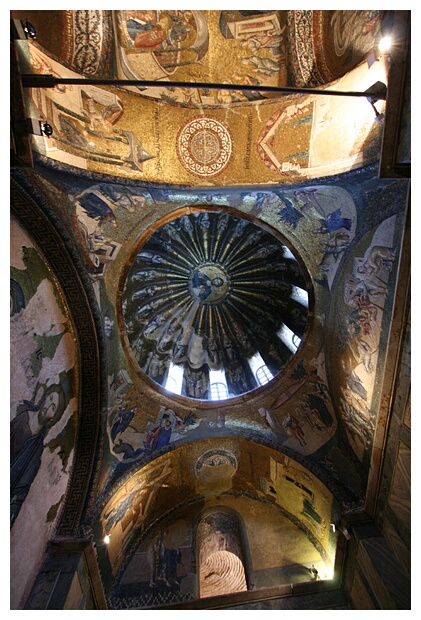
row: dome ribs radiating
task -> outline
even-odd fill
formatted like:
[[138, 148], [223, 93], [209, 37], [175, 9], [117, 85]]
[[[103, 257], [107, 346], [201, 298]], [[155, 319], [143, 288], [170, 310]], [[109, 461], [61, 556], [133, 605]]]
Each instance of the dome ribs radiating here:
[[139, 253], [136, 258], [136, 262], [148, 266], [153, 266], [160, 265], [162, 269], [165, 265], [171, 269], [175, 268], [182, 273], [188, 274], [189, 270], [186, 261], [182, 262], [172, 255], [162, 255], [161, 250], [155, 250], [152, 245], [151, 250], [145, 250]]
[[212, 248], [212, 252], [211, 259], [215, 262], [220, 262], [221, 258], [221, 253], [227, 241], [230, 237], [230, 233], [229, 226], [230, 216], [227, 214], [218, 214], [218, 218], [215, 218], [215, 226], [214, 233], [216, 238]]
[[304, 334], [307, 322], [307, 309], [303, 306], [294, 300], [290, 300], [288, 307], [283, 317], [285, 323], [289, 328], [293, 332], [301, 338]]
[[230, 309], [233, 317], [237, 316], [240, 321], [245, 324], [246, 328], [250, 333], [253, 329], [257, 319], [262, 324], [266, 323], [270, 324], [271, 331], [277, 330], [282, 322], [281, 315], [275, 317], [271, 314], [268, 313], [266, 308], [259, 304], [253, 304], [233, 295], [227, 302], [226, 307]]
[[305, 331], [308, 317], [308, 301], [306, 279], [298, 262], [284, 243], [269, 231], [244, 218], [214, 211], [202, 210], [183, 215], [167, 223], [153, 233], [138, 251], [127, 275], [122, 296], [122, 312], [128, 340], [139, 368], [155, 383], [181, 396], [193, 399], [231, 398], [253, 391], [277, 375], [292, 358]]
[[188, 265], [190, 268], [192, 263], [197, 263], [203, 260], [200, 243], [199, 243], [193, 233], [194, 229], [193, 224], [191, 229], [183, 230], [181, 232], [183, 239], [183, 248], [186, 252], [186, 256], [188, 257]]
[[262, 348], [260, 353], [262, 358], [271, 371], [275, 374], [279, 372], [289, 361], [293, 355], [292, 351], [280, 339], [276, 338], [267, 343]]
[[232, 225], [229, 230], [229, 234], [226, 239], [227, 239], [224, 249], [219, 260], [229, 267], [231, 266], [231, 261], [234, 256], [243, 254], [245, 245], [244, 242], [244, 229], [251, 224], [249, 222], [240, 220], [237, 224]]

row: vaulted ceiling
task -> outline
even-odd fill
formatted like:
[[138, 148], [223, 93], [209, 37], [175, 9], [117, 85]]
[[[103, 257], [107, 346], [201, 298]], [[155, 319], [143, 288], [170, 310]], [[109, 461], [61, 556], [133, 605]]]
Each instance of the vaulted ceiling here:
[[[340, 91], [364, 91], [377, 82], [388, 83], [388, 60], [376, 51], [388, 15], [379, 11], [11, 11], [14, 19], [27, 19], [36, 27], [36, 40], [15, 41], [19, 71], [68, 78], [84, 76], [88, 84], [58, 84], [51, 88], [23, 88], [26, 115], [50, 124], [54, 133], [30, 137], [34, 167], [17, 166], [12, 173], [12, 421], [44, 408], [54, 384], [61, 417], [41, 419], [43, 460], [13, 508], [12, 539], [17, 557], [28, 533], [30, 494], [50, 487], [36, 509], [45, 541], [53, 536], [88, 535], [99, 541], [108, 533], [111, 544], [97, 549], [105, 591], [114, 602], [130, 590], [131, 579], [159, 533], [165, 532], [166, 548], [180, 548], [190, 573], [195, 573], [191, 536], [201, 517], [217, 509], [238, 512], [249, 530], [260, 522], [271, 541], [275, 521], [286, 539], [298, 541], [283, 566], [316, 561], [326, 577], [333, 572], [337, 537], [330, 525], [345, 515], [367, 509], [367, 496], [377, 492], [381, 444], [387, 420], [383, 399], [389, 384], [386, 366], [405, 225], [408, 181], [400, 178], [378, 178], [378, 164], [382, 146], [384, 101], [376, 101], [376, 112], [366, 98], [264, 92], [264, 86], [318, 87]], [[275, 565], [276, 539], [265, 561], [257, 541], [249, 541], [255, 574]], [[91, 78], [160, 80], [154, 87], [95, 85]], [[194, 81], [239, 84], [239, 90], [194, 88]], [[191, 88], [165, 85], [167, 80], [193, 83]], [[185, 584], [185, 596], [194, 598], [198, 592]], [[24, 595], [23, 586], [16, 585], [16, 600]], [[19, 486], [22, 474], [12, 462]], [[224, 532], [223, 517], [214, 518]], [[256, 89], [241, 92], [244, 83]]]

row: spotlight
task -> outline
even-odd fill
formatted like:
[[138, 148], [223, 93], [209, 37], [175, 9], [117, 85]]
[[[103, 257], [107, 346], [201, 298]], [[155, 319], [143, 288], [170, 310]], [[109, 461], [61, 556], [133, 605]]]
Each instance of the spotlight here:
[[97, 542], [93, 541], [93, 546], [96, 548], [106, 546], [110, 543], [110, 537], [107, 533], [102, 540], [103, 541]]
[[40, 136], [44, 135], [49, 138], [53, 133], [53, 128], [49, 123], [30, 118], [26, 119], [26, 126], [28, 133]]
[[53, 134], [53, 130], [51, 126], [47, 123], [42, 123], [41, 126], [42, 132], [48, 137], [49, 137]]
[[25, 34], [26, 34], [27, 38], [35, 39], [36, 37], [36, 31], [33, 25], [27, 20], [26, 19], [24, 23], [23, 21], [23, 26]]
[[371, 105], [375, 113], [376, 118], [375, 119], [376, 122], [380, 122], [384, 119], [384, 114], [378, 112], [374, 104], [380, 100], [385, 100], [387, 95], [387, 90], [386, 85], [382, 82], [378, 81], [369, 88], [365, 92], [367, 96], [367, 100]]
[[387, 35], [380, 40], [380, 41], [378, 45], [378, 48], [380, 52], [384, 52], [388, 51], [391, 47], [393, 41], [391, 36]]
[[27, 20], [23, 21], [18, 19], [12, 19], [11, 22], [11, 32], [14, 39], [18, 39], [23, 40], [28, 39], [32, 39], [32, 40], [36, 38], [36, 31], [33, 25]]
[[371, 105], [374, 111], [375, 115], [375, 122], [379, 122], [383, 121], [384, 117], [384, 114], [379, 112], [378, 111], [376, 108], [372, 99], [368, 97], [367, 99]]
[[316, 565], [312, 564], [311, 568], [308, 569], [312, 576], [314, 580], [319, 580], [320, 578], [318, 571], [315, 566]]

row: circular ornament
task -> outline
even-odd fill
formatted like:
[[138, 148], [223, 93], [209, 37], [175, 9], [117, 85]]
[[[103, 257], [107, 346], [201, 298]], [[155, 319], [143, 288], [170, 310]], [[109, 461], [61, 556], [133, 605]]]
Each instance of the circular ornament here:
[[191, 275], [189, 286], [192, 297], [204, 303], [217, 303], [223, 300], [226, 296], [229, 290], [229, 281], [225, 271], [221, 266], [215, 263], [208, 262], [196, 268]]
[[227, 128], [215, 119], [207, 117], [198, 117], [186, 124], [180, 131], [177, 138], [177, 150], [178, 156], [183, 166], [192, 174], [203, 177], [208, 177], [219, 173], [228, 165], [232, 152], [232, 143], [230, 134]]

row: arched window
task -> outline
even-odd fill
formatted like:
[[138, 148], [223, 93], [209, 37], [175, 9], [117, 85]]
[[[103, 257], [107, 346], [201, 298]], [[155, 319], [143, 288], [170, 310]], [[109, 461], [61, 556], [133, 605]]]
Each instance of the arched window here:
[[177, 385], [175, 378], [171, 376], [168, 376], [165, 385], [165, 389], [167, 389], [169, 391], [174, 393], [176, 391]]
[[292, 287], [292, 291], [291, 298], [293, 299], [305, 307], [308, 308], [308, 292], [305, 290], [299, 287], [295, 286]]
[[269, 369], [266, 365], [261, 365], [256, 371], [256, 378], [260, 386], [262, 386], [268, 383], [273, 377], [273, 376]]
[[222, 370], [217, 370], [209, 369], [210, 392], [210, 396], [211, 400], [221, 400], [229, 398], [228, 387], [226, 381], [225, 372]]
[[254, 375], [259, 386], [263, 386], [273, 379], [273, 374], [264, 362], [263, 358], [261, 357], [260, 353], [256, 353], [253, 357], [248, 360], [251, 369]]
[[292, 338], [292, 342], [294, 345], [297, 349], [301, 342], [301, 340], [297, 334], [293, 334], [295, 335]]
[[183, 366], [173, 364], [171, 361], [169, 364], [167, 378], [164, 387], [169, 391], [176, 394], [181, 394], [183, 378]]
[[226, 384], [219, 382], [215, 382], [217, 383], [212, 383], [210, 387], [211, 393], [211, 400], [220, 400], [227, 399], [228, 397], [228, 393]]
[[[285, 345], [289, 348], [292, 353], [295, 353], [298, 347], [300, 340], [294, 332], [284, 323], [281, 328], [277, 333], [277, 335]], [[297, 340], [299, 341], [297, 344]]]

